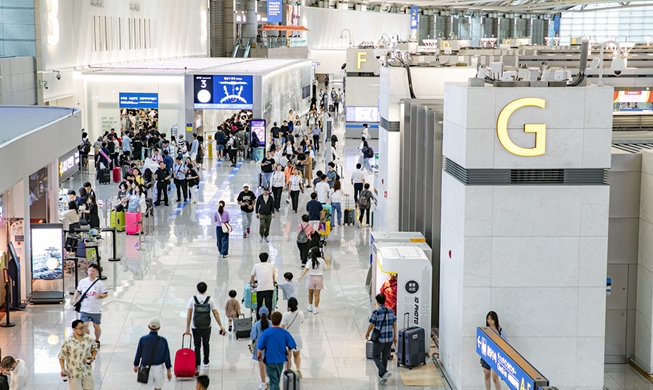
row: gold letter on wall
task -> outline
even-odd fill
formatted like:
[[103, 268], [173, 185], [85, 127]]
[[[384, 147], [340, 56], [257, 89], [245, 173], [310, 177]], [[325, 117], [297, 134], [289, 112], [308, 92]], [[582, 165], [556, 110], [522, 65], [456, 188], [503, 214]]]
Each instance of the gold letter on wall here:
[[498, 116], [496, 128], [498, 140], [507, 151], [518, 156], [531, 157], [543, 155], [545, 153], [546, 141], [546, 124], [524, 124], [524, 132], [529, 133], [535, 133], [535, 146], [532, 148], [523, 148], [515, 144], [510, 138], [508, 132], [508, 122], [511, 115], [520, 108], [527, 107], [532, 107], [545, 108], [545, 100], [537, 98], [521, 98], [510, 103], [503, 108]]

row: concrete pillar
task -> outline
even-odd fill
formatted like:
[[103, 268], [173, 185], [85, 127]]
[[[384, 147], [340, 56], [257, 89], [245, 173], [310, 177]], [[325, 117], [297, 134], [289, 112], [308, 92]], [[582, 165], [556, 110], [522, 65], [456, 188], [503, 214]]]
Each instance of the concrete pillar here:
[[246, 4], [246, 24], [243, 30], [243, 38], [247, 39], [250, 38], [256, 39], [257, 35], [257, 0], [248, 0]]
[[[475, 329], [484, 325], [487, 312], [496, 311], [512, 346], [558, 388], [601, 390], [603, 386], [609, 186], [602, 179], [611, 162], [611, 124], [612, 88], [471, 88], [463, 84], [447, 83], [445, 87], [443, 147], [445, 162], [442, 183], [442, 198], [440, 304], [440, 357], [457, 390], [483, 389], [484, 381], [475, 350]], [[505, 111], [511, 102], [526, 103], [523, 98], [535, 98], [544, 108], [525, 106], [510, 114]], [[502, 112], [502, 118], [508, 118], [505, 137], [499, 138]], [[524, 129], [542, 133], [539, 139]], [[526, 156], [538, 146], [536, 156]]]

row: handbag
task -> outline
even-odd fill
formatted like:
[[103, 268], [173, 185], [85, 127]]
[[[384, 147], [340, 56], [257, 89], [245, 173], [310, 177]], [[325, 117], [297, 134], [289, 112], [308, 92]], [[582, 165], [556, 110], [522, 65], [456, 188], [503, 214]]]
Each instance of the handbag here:
[[219, 213], [216, 213], [216, 216], [217, 214], [219, 220], [221, 223], [222, 232], [227, 234], [233, 231], [233, 229], [228, 222], [222, 222], [221, 217]]
[[74, 310], [79, 313], [80, 311], [81, 313], [81, 303], [86, 297], [86, 295], [88, 292], [99, 279], [99, 276], [89, 287], [84, 293], [78, 301], [76, 302], [74, 306]]
[[158, 345], [159, 338], [158, 334], [155, 343], [155, 347], [151, 355], [150, 360], [148, 365], [143, 365], [142, 362], [138, 369], [137, 374], [137, 382], [140, 383], [147, 384], [149, 380], [149, 376], [150, 370], [155, 354]]
[[[375, 326], [372, 332], [370, 337], [370, 341], [375, 342], [375, 343], [379, 342], [380, 336], [382, 331]], [[385, 311], [384, 314], [383, 322], [385, 322], [387, 311]]]

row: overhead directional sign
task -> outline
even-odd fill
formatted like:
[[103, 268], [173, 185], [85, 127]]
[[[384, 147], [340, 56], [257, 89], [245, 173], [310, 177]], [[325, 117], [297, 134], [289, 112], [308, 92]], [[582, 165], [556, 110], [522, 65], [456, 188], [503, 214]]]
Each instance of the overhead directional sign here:
[[549, 381], [540, 373], [500, 336], [495, 331], [488, 327], [480, 328], [477, 328], [476, 351], [481, 357], [502, 380], [513, 390], [537, 390], [542, 386], [549, 386]]
[[418, 29], [419, 8], [416, 6], [412, 6], [410, 9], [410, 30], [414, 30]]

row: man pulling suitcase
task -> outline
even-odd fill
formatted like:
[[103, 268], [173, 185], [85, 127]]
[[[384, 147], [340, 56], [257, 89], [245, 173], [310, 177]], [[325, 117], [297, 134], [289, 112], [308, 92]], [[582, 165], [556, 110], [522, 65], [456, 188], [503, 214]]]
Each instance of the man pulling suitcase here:
[[387, 369], [387, 364], [391, 349], [392, 344], [397, 342], [396, 316], [393, 311], [385, 306], [386, 297], [382, 294], [379, 294], [375, 297], [378, 307], [372, 314], [369, 320], [370, 324], [368, 327], [365, 338], [370, 340], [374, 343], [373, 350], [373, 359], [380, 373], [378, 373], [380, 382], [384, 383], [391, 374]]

